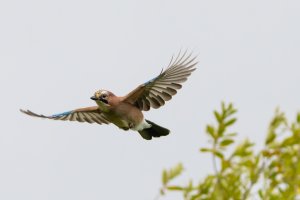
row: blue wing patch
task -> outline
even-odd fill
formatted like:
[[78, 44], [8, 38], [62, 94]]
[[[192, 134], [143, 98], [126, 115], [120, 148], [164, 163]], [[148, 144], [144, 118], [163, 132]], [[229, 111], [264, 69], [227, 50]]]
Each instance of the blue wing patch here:
[[52, 115], [49, 117], [55, 118], [65, 116], [70, 114], [74, 112], [72, 111], [69, 111], [65, 112], [57, 114]]
[[144, 85], [146, 85], [153, 82], [157, 77], [154, 78], [144, 83]]
[[163, 69], [162, 69], [159, 75], [152, 79], [144, 83], [144, 85], [146, 85], [155, 81], [155, 79], [156, 79], [163, 73]]

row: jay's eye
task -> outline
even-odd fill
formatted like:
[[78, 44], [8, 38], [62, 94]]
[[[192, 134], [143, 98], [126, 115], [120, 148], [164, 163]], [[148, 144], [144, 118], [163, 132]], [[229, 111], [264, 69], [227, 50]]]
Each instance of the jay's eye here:
[[108, 97], [106, 96], [108, 95], [104, 94], [100, 96], [102, 97], [100, 98], [106, 99]]

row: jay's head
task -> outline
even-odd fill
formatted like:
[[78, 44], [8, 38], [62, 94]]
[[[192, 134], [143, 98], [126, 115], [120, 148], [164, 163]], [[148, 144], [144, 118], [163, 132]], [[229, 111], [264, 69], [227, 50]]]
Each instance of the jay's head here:
[[90, 98], [98, 103], [100, 103], [108, 106], [110, 103], [111, 97], [115, 96], [114, 95], [114, 94], [108, 91], [104, 90], [98, 90], [100, 91], [96, 91], [94, 95], [95, 96], [93, 96]]

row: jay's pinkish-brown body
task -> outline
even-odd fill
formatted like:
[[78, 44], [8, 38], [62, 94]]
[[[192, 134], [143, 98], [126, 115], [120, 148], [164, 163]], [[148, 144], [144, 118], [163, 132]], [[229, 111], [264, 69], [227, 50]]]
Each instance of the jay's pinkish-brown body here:
[[[95, 100], [103, 114], [108, 120], [120, 128], [124, 130], [127, 130], [132, 129], [137, 131], [141, 130], [145, 127], [147, 127], [147, 122], [145, 122], [143, 114], [138, 108], [127, 102], [122, 101], [122, 97], [118, 97], [116, 96], [112, 93], [108, 91], [104, 90], [98, 90], [92, 98], [94, 100]], [[148, 125], [149, 128], [152, 125]]]
[[186, 55], [186, 51], [183, 55], [179, 53], [179, 54], [173, 61], [173, 56], [167, 68], [154, 78], [139, 86], [125, 96], [121, 97], [116, 96], [112, 92], [105, 90], [99, 90], [90, 98], [96, 102], [97, 106], [87, 107], [73, 110], [49, 116], [41, 115], [34, 113], [29, 110], [21, 110], [21, 112], [31, 116], [56, 120], [63, 120], [102, 124], [107, 124], [112, 123], [124, 130], [130, 130], [138, 131], [141, 136], [146, 140], [150, 140], [154, 137], [159, 137], [168, 135], [170, 131], [169, 130], [154, 123], [144, 118], [142, 111], [148, 111], [151, 107], [156, 109], [164, 105], [166, 101], [169, 101], [177, 92], [182, 87], [181, 83], [185, 82], [187, 78], [195, 70], [194, 66], [198, 63], [195, 61], [196, 57], [191, 57], [191, 54]]

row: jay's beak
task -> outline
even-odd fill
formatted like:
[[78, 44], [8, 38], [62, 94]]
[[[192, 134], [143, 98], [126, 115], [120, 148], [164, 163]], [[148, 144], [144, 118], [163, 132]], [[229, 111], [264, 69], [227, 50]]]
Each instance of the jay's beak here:
[[94, 96], [92, 96], [91, 99], [94, 100], [99, 100]]

